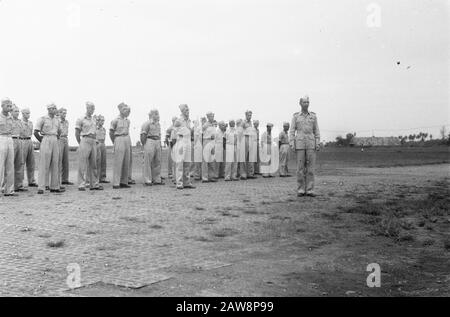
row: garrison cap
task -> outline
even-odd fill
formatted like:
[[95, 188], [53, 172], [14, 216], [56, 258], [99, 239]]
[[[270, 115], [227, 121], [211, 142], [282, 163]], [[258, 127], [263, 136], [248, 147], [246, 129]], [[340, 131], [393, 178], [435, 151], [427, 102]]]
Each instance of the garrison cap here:
[[23, 113], [30, 113], [30, 109], [28, 108], [24, 108], [20, 111]]
[[289, 122], [285, 122], [284, 121], [283, 126], [288, 126], [291, 124]]
[[273, 124], [271, 123], [267, 123], [267, 125], [265, 126], [269, 127], [273, 127]]
[[86, 107], [93, 107], [94, 106], [95, 107], [94, 103], [89, 101], [86, 102]]
[[308, 101], [309, 103], [309, 96], [308, 95], [304, 95], [304, 96], [300, 98], [300, 102]]
[[124, 102], [122, 102], [117, 106], [119, 110], [121, 110], [128, 107]]
[[188, 108], [188, 105], [186, 104], [181, 104], [180, 103], [179, 108], [182, 112], [183, 110]]
[[12, 104], [12, 102], [9, 98], [5, 98], [1, 100], [1, 104], [2, 106], [8, 104]]
[[48, 108], [46, 109], [57, 108], [55, 104], [53, 103], [48, 104], [46, 107]]

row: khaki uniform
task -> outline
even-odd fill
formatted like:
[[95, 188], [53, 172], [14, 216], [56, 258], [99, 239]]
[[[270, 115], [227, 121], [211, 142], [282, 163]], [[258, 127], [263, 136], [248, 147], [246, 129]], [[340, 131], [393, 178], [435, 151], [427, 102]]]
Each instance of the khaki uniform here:
[[202, 181], [209, 181], [215, 177], [215, 166], [213, 152], [215, 149], [215, 138], [216, 130], [211, 122], [206, 122], [203, 126], [203, 148], [202, 171]]
[[111, 122], [110, 130], [114, 133], [115, 137], [114, 144], [114, 154], [113, 177], [113, 186], [118, 186], [121, 184], [128, 184], [130, 174], [129, 172], [131, 156], [131, 140], [129, 135], [129, 131], [130, 123], [129, 119], [119, 116]]
[[[30, 121], [22, 121], [22, 128], [20, 137], [22, 141], [23, 157], [23, 167], [24, 169], [26, 164], [28, 186], [29, 184], [35, 184], [35, 177], [34, 175], [35, 169], [34, 146], [32, 141], [33, 127], [33, 123]], [[23, 185], [23, 180], [22, 183], [20, 187], [24, 186]]]
[[177, 139], [174, 149], [174, 158], [176, 165], [176, 176], [175, 174], [177, 188], [182, 188], [186, 186], [192, 186], [190, 178], [190, 173], [192, 152], [191, 131], [186, 125], [184, 125], [176, 129]]
[[176, 167], [177, 169], [176, 163], [174, 158], [176, 157], [174, 152], [175, 146], [177, 139], [178, 135], [177, 134], [177, 130], [174, 126], [172, 130], [171, 129], [171, 133], [170, 140], [171, 144], [169, 156], [171, 157], [172, 165], [172, 169], [173, 181], [176, 185], [176, 176], [175, 178], [176, 172]]
[[266, 131], [262, 134], [260, 142], [261, 140], [261, 147], [262, 154], [261, 165], [261, 169], [263, 176], [267, 177], [268, 176], [273, 176], [274, 170], [273, 163], [274, 165], [274, 151], [272, 150], [273, 144], [272, 135]]
[[106, 170], [107, 166], [106, 159], [106, 148], [105, 144], [106, 134], [106, 130], [104, 127], [98, 128], [98, 126], [96, 130], [97, 152], [97, 172], [99, 181], [105, 181], [106, 179]]
[[288, 173], [289, 150], [289, 134], [283, 131], [279, 134], [280, 151], [280, 156], [279, 154], [280, 163], [279, 172], [281, 176], [286, 176]]
[[193, 176], [195, 171], [194, 149], [194, 131], [192, 122], [189, 118], [185, 118], [182, 114], [179, 119], [182, 127], [186, 127], [190, 132], [190, 137], [188, 138], [184, 137], [186, 138], [183, 139], [185, 143], [190, 145], [186, 150], [186, 156], [185, 163], [189, 163], [189, 177]]
[[203, 151], [202, 140], [203, 138], [202, 129], [200, 126], [196, 128], [194, 127], [194, 141], [193, 148], [194, 154], [193, 165], [194, 163], [193, 175], [196, 180], [200, 180], [201, 179], [202, 171], [202, 161]]
[[259, 174], [261, 173], [260, 164], [260, 134], [259, 129], [254, 128], [255, 134], [256, 134], [257, 152], [257, 159], [255, 164], [254, 165], [254, 172], [255, 174]]
[[22, 141], [20, 138], [23, 127], [22, 121], [20, 119], [16, 119], [12, 118], [12, 136], [14, 147], [14, 189], [17, 190], [23, 186], [23, 179], [24, 175], [23, 164], [23, 152]]
[[4, 193], [8, 195], [14, 193], [14, 147], [13, 140], [11, 136], [12, 130], [12, 118], [10, 115], [4, 116], [0, 111], [0, 185]]
[[96, 129], [96, 120], [92, 115], [89, 119], [87, 116], [80, 118], [76, 121], [75, 128], [80, 130], [81, 141], [78, 150], [78, 188], [85, 188], [89, 182], [90, 188], [99, 188], [99, 180], [97, 168], [97, 162]]
[[168, 173], [169, 179], [173, 174], [173, 162], [171, 153], [172, 149], [172, 137], [171, 139], [172, 133], [172, 131], [174, 128], [172, 124], [166, 131], [166, 138], [168, 145]]
[[231, 128], [230, 126], [225, 133], [226, 148], [225, 149], [225, 180], [237, 179], [237, 168], [238, 164], [237, 159], [237, 153], [236, 149], [237, 145], [237, 131], [235, 127]]
[[224, 178], [225, 170], [225, 153], [224, 149], [225, 141], [224, 143], [225, 134], [222, 130], [218, 129], [217, 130], [215, 136], [215, 153], [214, 158], [215, 156], [215, 162], [214, 166], [215, 170], [215, 178]]
[[298, 190], [302, 191], [311, 192], [314, 190], [314, 184], [316, 153], [316, 147], [320, 142], [320, 134], [316, 115], [313, 111], [305, 114], [301, 112], [298, 112], [293, 115], [292, 121], [290, 126], [289, 137], [290, 144], [296, 149], [297, 159], [297, 176]]
[[38, 130], [43, 136], [40, 147], [40, 155], [38, 179], [38, 190], [44, 190], [48, 179], [50, 189], [60, 189], [59, 164], [59, 148], [58, 137], [61, 132], [59, 119], [55, 117], [52, 118], [48, 115], [40, 118], [36, 124], [35, 130]]
[[245, 176], [244, 178], [246, 178], [246, 167], [245, 161], [246, 157], [245, 152], [245, 143], [244, 128], [242, 127], [236, 127], [236, 133], [237, 139], [236, 148], [237, 168], [237, 172], [238, 176], [243, 177], [244, 174]]
[[69, 147], [68, 140], [69, 126], [69, 122], [66, 120], [62, 121], [60, 118], [61, 134], [59, 140], [60, 157], [59, 158], [59, 174], [61, 181], [65, 183], [69, 181]]
[[155, 183], [161, 183], [161, 128], [159, 122], [154, 123], [153, 121], [149, 120], [144, 123], [141, 129], [141, 135], [145, 135], [147, 139], [144, 148], [144, 162], [143, 173], [144, 183], [148, 184]]
[[251, 120], [247, 122], [245, 119], [244, 123], [245, 127], [243, 127], [244, 140], [245, 140], [244, 144], [245, 148], [245, 161], [241, 162], [239, 169], [240, 176], [244, 179], [248, 177], [254, 177], [254, 172], [255, 172], [254, 168], [257, 161], [257, 140], [256, 133], [255, 129]]

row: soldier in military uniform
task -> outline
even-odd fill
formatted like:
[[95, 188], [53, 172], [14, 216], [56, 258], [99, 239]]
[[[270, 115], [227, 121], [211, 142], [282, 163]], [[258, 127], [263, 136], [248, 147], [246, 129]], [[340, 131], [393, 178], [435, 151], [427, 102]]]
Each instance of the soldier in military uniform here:
[[14, 192], [14, 149], [13, 140], [11, 136], [12, 130], [12, 118], [10, 114], [12, 110], [12, 104], [11, 100], [7, 99], [3, 99], [1, 102], [0, 123], [0, 185], [5, 196], [18, 196], [18, 194]]
[[24, 170], [26, 165], [27, 176], [28, 186], [31, 187], [37, 187], [35, 179], [35, 167], [34, 146], [31, 137], [33, 133], [33, 123], [29, 120], [30, 116], [30, 111], [27, 107], [22, 110], [22, 129], [20, 138], [22, 139], [23, 154]]
[[[177, 129], [177, 138], [176, 143], [177, 147], [175, 151], [177, 159], [176, 166], [176, 179], [177, 189], [190, 188], [196, 188], [192, 184], [190, 175], [194, 167], [193, 157], [194, 155], [193, 145], [194, 137], [194, 133], [192, 123], [189, 117], [189, 108], [187, 104], [181, 104], [179, 108], [181, 112], [181, 115], [178, 120], [180, 125]], [[178, 151], [182, 151], [182, 155], [180, 155]]]
[[237, 177], [237, 168], [238, 164], [237, 159], [237, 150], [236, 152], [237, 144], [237, 131], [235, 127], [235, 122], [233, 119], [229, 121], [229, 126], [225, 133], [226, 148], [225, 149], [225, 181], [235, 181], [239, 180]]
[[73, 185], [73, 183], [69, 181], [69, 146], [68, 142], [69, 124], [68, 120], [66, 119], [67, 111], [65, 108], [60, 108], [58, 112], [59, 112], [59, 118], [61, 129], [61, 134], [59, 140], [60, 155], [59, 158], [59, 168], [61, 180], [61, 184], [66, 185]]
[[128, 118], [129, 111], [128, 110], [128, 105], [122, 102], [118, 106], [120, 114], [116, 119], [112, 120], [109, 132], [110, 138], [114, 146], [113, 180], [113, 189], [130, 188], [129, 181], [129, 173], [131, 154], [131, 140], [129, 134], [130, 122]]
[[254, 131], [255, 129], [257, 148], [257, 160], [255, 164], [254, 165], [254, 174], [257, 175], [261, 175], [260, 164], [260, 139], [259, 124], [259, 120], [254, 120], [253, 123]]
[[272, 137], [272, 132], [273, 124], [271, 123], [267, 123], [266, 128], [266, 129], [261, 136], [261, 144], [260, 144], [262, 152], [264, 153], [263, 159], [261, 163], [261, 166], [262, 174], [264, 178], [273, 177], [273, 170], [272, 166], [274, 162], [273, 163]]
[[202, 183], [212, 182], [216, 182], [215, 175], [214, 161], [212, 154], [215, 147], [215, 142], [214, 142], [216, 131], [214, 127], [214, 113], [210, 112], [206, 113], [207, 121], [202, 127], [203, 131], [203, 150], [202, 173]]
[[103, 190], [103, 187], [99, 183], [99, 179], [97, 167], [97, 139], [96, 135], [97, 129], [97, 122], [93, 115], [95, 110], [95, 105], [91, 102], [86, 102], [86, 114], [77, 120], [75, 126], [75, 133], [76, 139], [79, 144], [78, 153], [78, 191], [85, 191], [88, 184], [89, 184], [90, 190]]
[[167, 144], [168, 152], [168, 177], [171, 178], [173, 177], [173, 173], [174, 165], [171, 153], [172, 151], [172, 132], [174, 128], [174, 124], [177, 117], [173, 117], [172, 120], [172, 125], [166, 130], [165, 141], [166, 146]]
[[106, 148], [105, 144], [106, 134], [106, 130], [104, 126], [105, 119], [103, 115], [98, 115], [96, 119], [96, 123], [97, 127], [96, 131], [97, 151], [97, 172], [99, 180], [99, 183], [110, 183], [106, 178], [106, 171], [107, 167], [106, 156]]
[[140, 139], [144, 149], [144, 165], [143, 172], [144, 184], [145, 186], [158, 185], [164, 185], [161, 179], [161, 129], [159, 121], [160, 119], [158, 110], [154, 109], [149, 112], [149, 120], [144, 123], [141, 129]]
[[23, 179], [24, 175], [23, 164], [23, 151], [22, 142], [20, 138], [23, 127], [22, 122], [19, 118], [19, 114], [20, 112], [18, 107], [14, 103], [11, 114], [13, 126], [12, 124], [12, 136], [14, 147], [14, 188], [15, 192], [23, 191], [27, 191], [27, 189], [23, 188]]
[[289, 122], [284, 122], [283, 125], [283, 130], [279, 135], [279, 152], [280, 150], [279, 159], [280, 163], [279, 166], [279, 171], [280, 177], [288, 177], [292, 176], [288, 174], [289, 148], [290, 150], [289, 141], [289, 130], [290, 126]]
[[320, 135], [316, 113], [308, 111], [309, 105], [309, 97], [306, 96], [301, 98], [299, 103], [301, 107], [301, 111], [294, 114], [292, 120], [289, 134], [289, 138], [291, 149], [296, 151], [297, 157], [297, 172], [298, 196], [308, 195], [309, 196], [315, 196], [314, 189], [314, 181], [316, 153], [320, 148]]
[[217, 179], [224, 178], [225, 174], [225, 139], [226, 125], [224, 121], [220, 121], [218, 124], [218, 128], [215, 134], [215, 145], [214, 156], [215, 160], [214, 165], [214, 178]]
[[59, 146], [58, 139], [61, 134], [61, 128], [59, 119], [56, 117], [57, 111], [56, 105], [54, 103], [47, 105], [48, 115], [42, 117], [37, 121], [34, 133], [37, 140], [41, 143], [39, 152], [40, 154], [38, 181], [38, 194], [43, 194], [46, 187], [47, 181], [49, 184], [49, 188], [50, 192], [60, 193], [65, 191], [64, 187], [60, 185], [59, 166]]

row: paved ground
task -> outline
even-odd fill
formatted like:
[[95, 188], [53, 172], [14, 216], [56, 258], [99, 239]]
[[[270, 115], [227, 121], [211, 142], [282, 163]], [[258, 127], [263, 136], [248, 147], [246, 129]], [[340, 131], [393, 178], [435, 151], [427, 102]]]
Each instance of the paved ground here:
[[[104, 192], [89, 191], [81, 193], [72, 185], [66, 193], [37, 195], [35, 189], [17, 198], [0, 197], [0, 294], [4, 296], [62, 295], [67, 296], [234, 296], [420, 295], [449, 295], [450, 277], [448, 243], [449, 213], [433, 223], [434, 230], [425, 231], [427, 238], [433, 237], [435, 243], [423, 247], [422, 238], [411, 241], [394, 241], [390, 238], [371, 234], [367, 226], [355, 221], [355, 215], [340, 211], [355, 204], [355, 199], [376, 192], [375, 200], [394, 198], [399, 194], [419, 198], [439, 180], [448, 188], [448, 164], [419, 166], [387, 168], [337, 168], [333, 173], [321, 170], [316, 182], [318, 198], [297, 198], [295, 194], [295, 178], [278, 178], [208, 184], [197, 183], [197, 189], [178, 191], [171, 185], [148, 187], [137, 184], [130, 189], [114, 190], [109, 185]], [[382, 288], [376, 289], [366, 287], [366, 265], [373, 262], [381, 263], [383, 276]], [[68, 276], [67, 265], [75, 262], [81, 267], [81, 287], [70, 291], [66, 282]], [[136, 159], [134, 175], [140, 175]], [[71, 171], [71, 179], [75, 181], [75, 171]]]

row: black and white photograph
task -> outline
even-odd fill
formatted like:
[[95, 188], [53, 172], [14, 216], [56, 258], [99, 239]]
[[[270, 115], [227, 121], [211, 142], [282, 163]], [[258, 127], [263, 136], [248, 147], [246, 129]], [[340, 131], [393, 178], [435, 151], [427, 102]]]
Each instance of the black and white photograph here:
[[172, 299], [165, 312], [194, 312], [205, 315], [215, 312], [281, 312], [284, 298], [377, 297], [450, 297], [450, 4], [449, 0], [13, 0], [0, 0], [0, 297], [138, 297]]

